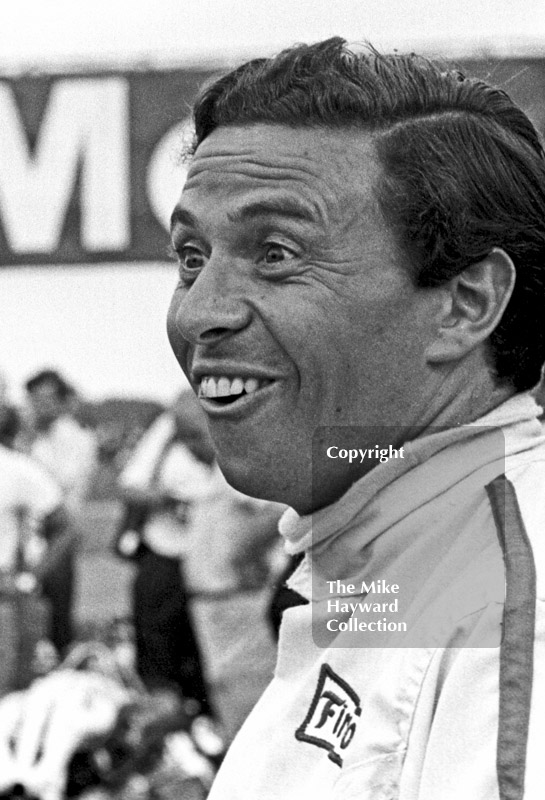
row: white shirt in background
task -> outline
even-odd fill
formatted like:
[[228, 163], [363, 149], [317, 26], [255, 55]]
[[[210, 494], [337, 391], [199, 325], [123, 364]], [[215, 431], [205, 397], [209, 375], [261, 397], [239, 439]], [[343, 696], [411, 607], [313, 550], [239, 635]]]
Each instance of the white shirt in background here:
[[97, 464], [97, 444], [94, 434], [83, 428], [72, 417], [64, 416], [56, 420], [46, 432], [39, 433], [30, 448], [31, 455], [40, 462], [60, 486], [66, 506], [75, 513], [79, 512], [86, 496]]
[[43, 519], [61, 504], [62, 496], [59, 487], [43, 468], [30, 457], [0, 445], [0, 569], [5, 570], [13, 569], [16, 561], [19, 537], [24, 536], [25, 544], [29, 543]]

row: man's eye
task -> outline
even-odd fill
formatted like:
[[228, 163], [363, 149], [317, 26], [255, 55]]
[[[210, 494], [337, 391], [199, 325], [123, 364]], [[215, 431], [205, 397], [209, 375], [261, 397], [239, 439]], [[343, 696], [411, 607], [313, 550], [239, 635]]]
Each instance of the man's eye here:
[[206, 259], [203, 253], [195, 247], [189, 246], [180, 247], [177, 252], [180, 264], [183, 268], [192, 271], [198, 271], [204, 267]]
[[283, 245], [272, 243], [265, 246], [265, 263], [271, 264], [284, 262], [291, 260], [295, 257], [295, 253]]

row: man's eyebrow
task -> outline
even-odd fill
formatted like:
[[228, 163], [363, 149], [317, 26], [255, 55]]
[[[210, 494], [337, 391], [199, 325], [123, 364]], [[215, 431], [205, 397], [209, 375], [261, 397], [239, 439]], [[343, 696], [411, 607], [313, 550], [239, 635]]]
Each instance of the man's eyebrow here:
[[[258, 201], [251, 201], [228, 213], [227, 217], [230, 222], [237, 223], [243, 222], [267, 215], [277, 215], [307, 222], [312, 222], [322, 218], [319, 207], [314, 204], [307, 203], [296, 197], [287, 197], [283, 198], [270, 198]], [[170, 223], [172, 228], [177, 224], [193, 227], [198, 227], [198, 221], [195, 215], [187, 209], [177, 205], [172, 213]]]
[[251, 220], [261, 216], [272, 215], [277, 215], [302, 221], [311, 222], [321, 217], [318, 207], [313, 204], [307, 203], [296, 197], [286, 197], [282, 198], [270, 198], [259, 201], [250, 201], [227, 215], [230, 222], [241, 222]]
[[197, 222], [196, 217], [188, 210], [177, 205], [173, 210], [170, 221], [170, 226], [171, 230], [177, 223], [191, 227], [197, 227]]

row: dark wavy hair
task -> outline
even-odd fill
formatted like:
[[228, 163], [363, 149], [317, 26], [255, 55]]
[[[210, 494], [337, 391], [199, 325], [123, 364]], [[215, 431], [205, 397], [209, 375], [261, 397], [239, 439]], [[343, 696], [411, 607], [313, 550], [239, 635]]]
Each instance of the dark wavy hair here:
[[68, 399], [74, 392], [72, 387], [56, 370], [50, 369], [44, 369], [35, 374], [25, 382], [25, 387], [28, 393], [32, 394], [35, 390], [44, 385], [50, 385], [54, 386], [58, 398], [63, 401]]
[[498, 382], [511, 385], [519, 392], [533, 387], [539, 381], [545, 356], [545, 162], [542, 141], [532, 123], [503, 90], [417, 55], [380, 54], [370, 46], [354, 51], [339, 37], [310, 45], [297, 45], [270, 59], [254, 59], [205, 86], [194, 106], [195, 137], [192, 152], [217, 127], [263, 123], [297, 127], [360, 128], [372, 134], [384, 173], [376, 190], [380, 207], [407, 259], [416, 285], [429, 288], [446, 282], [497, 247], [506, 251], [515, 264], [517, 275], [514, 293], [500, 322], [490, 338], [491, 362]]

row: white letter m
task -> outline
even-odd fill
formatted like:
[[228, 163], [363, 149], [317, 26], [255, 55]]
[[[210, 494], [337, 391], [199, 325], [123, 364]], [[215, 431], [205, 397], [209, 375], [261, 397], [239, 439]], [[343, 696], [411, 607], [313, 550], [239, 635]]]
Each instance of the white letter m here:
[[0, 82], [0, 212], [7, 242], [15, 253], [53, 251], [58, 247], [67, 210], [74, 188], [78, 167], [81, 163], [81, 246], [91, 251], [124, 249], [130, 241], [128, 143], [128, 87], [125, 79], [117, 77], [102, 78], [62, 79], [53, 85], [41, 123], [34, 153], [30, 153], [20, 114], [9, 85]]

